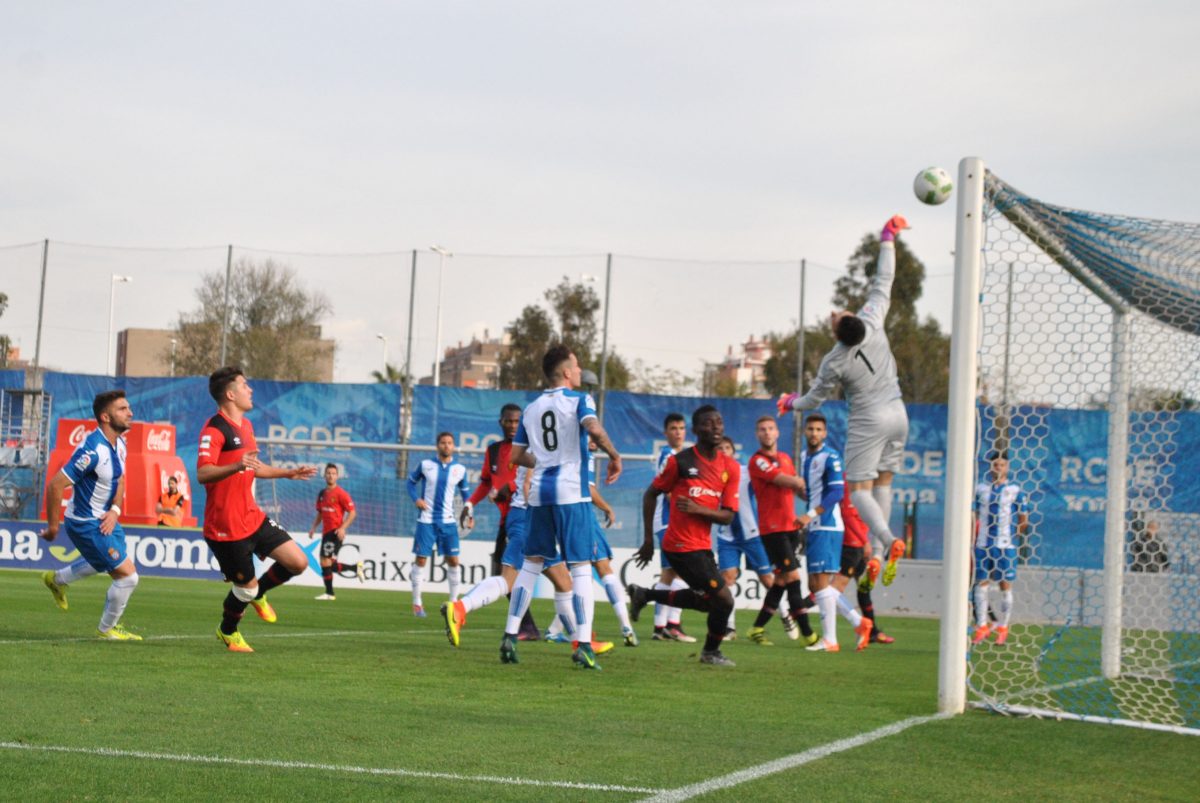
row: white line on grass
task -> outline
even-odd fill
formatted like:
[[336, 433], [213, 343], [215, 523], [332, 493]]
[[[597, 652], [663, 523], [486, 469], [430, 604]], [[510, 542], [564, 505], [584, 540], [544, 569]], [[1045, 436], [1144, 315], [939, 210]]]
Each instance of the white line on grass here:
[[[385, 631], [357, 630], [335, 630], [331, 631], [284, 632], [278, 633], [255, 633], [252, 639], [326, 637], [373, 635], [383, 635]], [[0, 640], [0, 646], [7, 645], [50, 644], [101, 641], [97, 636], [81, 637], [50, 638], [38, 639], [18, 639]], [[211, 633], [204, 634], [169, 634], [144, 636], [143, 641], [213, 640], [215, 636]], [[392, 631], [396, 633], [423, 633], [427, 631]], [[442, 636], [442, 631], [436, 631], [437, 635]]]
[[658, 793], [664, 790], [652, 788], [564, 781], [555, 781], [484, 775], [463, 775], [452, 773], [311, 763], [311, 762], [258, 759], [244, 759], [216, 756], [159, 753], [142, 751], [25, 744], [13, 742], [0, 742], [0, 749], [76, 754], [109, 758], [129, 758], [189, 763], [310, 770], [368, 775], [431, 779], [473, 783], [500, 784], [610, 792], [643, 793]]
[[840, 752], [853, 749], [902, 732], [912, 727], [939, 719], [949, 718], [949, 714], [936, 714], [906, 719], [863, 734], [829, 743], [798, 753], [705, 781], [676, 789], [663, 790], [646, 800], [668, 802], [681, 801], [756, 780], [774, 774], [795, 768]]

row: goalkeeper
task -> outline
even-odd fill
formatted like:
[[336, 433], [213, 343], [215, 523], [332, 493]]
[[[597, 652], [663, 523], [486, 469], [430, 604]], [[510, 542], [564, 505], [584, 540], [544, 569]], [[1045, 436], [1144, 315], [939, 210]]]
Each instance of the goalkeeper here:
[[883, 325], [890, 305], [896, 263], [894, 238], [909, 225], [903, 216], [895, 214], [883, 227], [876, 273], [870, 285], [866, 302], [857, 315], [845, 310], [831, 313], [831, 325], [837, 341], [821, 362], [816, 378], [808, 394], [784, 393], [777, 402], [780, 415], [790, 411], [815, 409], [841, 384], [849, 409], [848, 432], [845, 448], [845, 477], [852, 503], [858, 509], [872, 536], [882, 544], [887, 560], [883, 573], [883, 585], [890, 585], [895, 576], [897, 561], [904, 555], [905, 545], [889, 531], [892, 479], [899, 467], [908, 431], [908, 420], [898, 380], [896, 363]]

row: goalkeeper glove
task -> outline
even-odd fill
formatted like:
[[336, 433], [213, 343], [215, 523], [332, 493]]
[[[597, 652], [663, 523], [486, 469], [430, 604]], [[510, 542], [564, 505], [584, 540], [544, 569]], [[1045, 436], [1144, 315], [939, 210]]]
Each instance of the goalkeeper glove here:
[[793, 410], [792, 405], [795, 400], [801, 397], [799, 393], [790, 393], [782, 394], [776, 402], [778, 411], [778, 415], [782, 416]]

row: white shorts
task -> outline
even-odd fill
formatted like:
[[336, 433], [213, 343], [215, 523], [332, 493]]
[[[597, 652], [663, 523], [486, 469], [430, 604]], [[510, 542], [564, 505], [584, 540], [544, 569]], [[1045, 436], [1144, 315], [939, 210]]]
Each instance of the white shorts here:
[[876, 479], [881, 471], [895, 472], [899, 470], [908, 433], [908, 420], [906, 410], [902, 399], [897, 399], [882, 406], [851, 414], [848, 423], [848, 431], [844, 454], [845, 458], [844, 473], [846, 482], [856, 482]]

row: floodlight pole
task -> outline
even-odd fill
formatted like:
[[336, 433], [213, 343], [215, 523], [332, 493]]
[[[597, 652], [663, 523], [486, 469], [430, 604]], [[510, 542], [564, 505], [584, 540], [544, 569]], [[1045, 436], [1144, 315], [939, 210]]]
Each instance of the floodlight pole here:
[[607, 356], [609, 325], [610, 297], [612, 262], [612, 253], [607, 253], [605, 285], [604, 310], [602, 336], [602, 345], [600, 357], [598, 411], [598, 419], [603, 425], [605, 405], [607, 372]]
[[43, 249], [37, 325], [33, 366], [38, 388], [41, 387], [40, 360], [45, 295], [48, 261], [48, 254], [49, 240], [45, 239], [43, 243]]
[[980, 315], [981, 256], [983, 241], [983, 218], [984, 163], [979, 158], [966, 158], [959, 163], [953, 316], [951, 347], [945, 508], [946, 514], [943, 560], [943, 608], [940, 621], [940, 640], [938, 706], [940, 712], [955, 714], [965, 711], [966, 686], [967, 620], [970, 572], [971, 517], [975, 464], [976, 409]]

